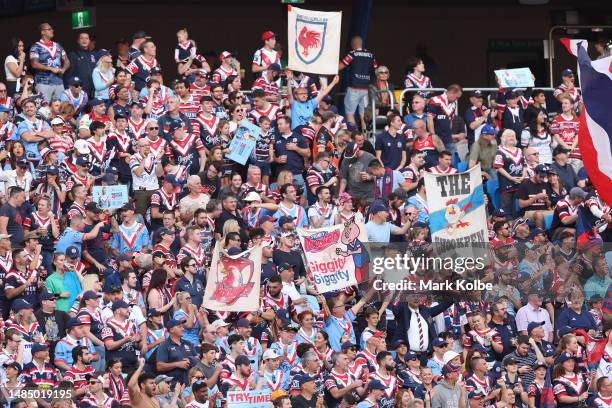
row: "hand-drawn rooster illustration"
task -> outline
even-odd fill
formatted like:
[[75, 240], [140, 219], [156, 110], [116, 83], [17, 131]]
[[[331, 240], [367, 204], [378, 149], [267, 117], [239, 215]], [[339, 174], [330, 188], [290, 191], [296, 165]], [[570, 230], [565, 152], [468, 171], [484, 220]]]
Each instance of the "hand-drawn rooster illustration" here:
[[303, 47], [303, 52], [302, 52], [305, 57], [309, 55], [309, 48], [318, 48], [321, 44], [321, 35], [319, 32], [308, 30], [305, 25], [301, 30], [299, 34], [298, 39], [299, 44]]

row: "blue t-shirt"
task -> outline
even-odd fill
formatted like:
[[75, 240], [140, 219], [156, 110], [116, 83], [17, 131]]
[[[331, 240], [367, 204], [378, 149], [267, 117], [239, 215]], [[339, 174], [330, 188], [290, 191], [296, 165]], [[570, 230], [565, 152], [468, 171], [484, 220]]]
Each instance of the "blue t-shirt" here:
[[354, 344], [356, 344], [356, 338], [352, 322], [355, 320], [355, 315], [349, 308], [344, 315], [344, 319], [339, 319], [333, 316], [329, 317], [326, 322], [325, 329], [329, 337], [329, 343], [331, 348], [337, 352], [341, 351], [340, 339], [345, 335], [349, 335], [350, 341]]
[[79, 249], [79, 253], [82, 253], [82, 242], [84, 233], [75, 230], [70, 227], [67, 227], [59, 238], [56, 244], [55, 248], [56, 252], [65, 253], [67, 247], [71, 246], [75, 246]]
[[33, 123], [26, 119], [26, 120], [20, 122], [16, 129], [11, 138], [12, 141], [20, 141], [23, 143], [26, 155], [29, 160], [40, 160], [41, 158], [38, 148], [39, 142], [27, 142], [22, 139], [22, 134], [26, 132], [39, 132], [48, 130], [50, 127], [45, 121], [41, 119], [36, 119]]
[[291, 126], [292, 130], [301, 125], [307, 125], [312, 115], [318, 104], [315, 98], [307, 100], [306, 102], [293, 101], [291, 104]]
[[396, 133], [395, 137], [386, 131], [376, 136], [375, 147], [375, 151], [381, 151], [381, 160], [384, 166], [385, 167], [395, 169], [399, 167], [402, 159], [402, 153], [406, 148], [406, 138], [400, 133]]
[[392, 223], [386, 222], [380, 225], [371, 221], [366, 224], [366, 228], [368, 235], [368, 242], [385, 243], [390, 242]]

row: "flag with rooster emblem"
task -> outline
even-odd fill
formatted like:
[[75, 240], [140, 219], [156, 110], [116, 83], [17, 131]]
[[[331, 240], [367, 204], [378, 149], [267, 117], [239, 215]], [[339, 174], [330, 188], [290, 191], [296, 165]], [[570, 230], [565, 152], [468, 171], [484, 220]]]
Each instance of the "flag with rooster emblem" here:
[[342, 12], [323, 12], [300, 9], [292, 6], [288, 6], [288, 67], [293, 70], [310, 73], [329, 75], [337, 74], [340, 48], [341, 20]]
[[486, 210], [480, 164], [463, 173], [440, 175], [425, 172], [426, 201], [429, 213], [431, 235], [434, 246], [439, 255], [477, 256], [476, 252], [484, 254], [488, 246], [488, 234]]

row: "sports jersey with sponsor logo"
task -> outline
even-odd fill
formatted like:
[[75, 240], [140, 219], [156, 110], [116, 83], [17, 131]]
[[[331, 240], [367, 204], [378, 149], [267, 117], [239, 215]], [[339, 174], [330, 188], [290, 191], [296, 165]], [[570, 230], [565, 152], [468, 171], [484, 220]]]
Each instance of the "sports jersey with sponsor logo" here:
[[[578, 137], [580, 124], [579, 119], [573, 115], [569, 118], [566, 118], [563, 114], [559, 114], [553, 118], [550, 128], [550, 132], [554, 135], [556, 135], [565, 143], [571, 146]], [[578, 144], [569, 154], [569, 158], [582, 159]]]
[[[61, 68], [63, 65], [63, 60], [66, 56], [66, 53], [63, 47], [58, 43], [52, 41], [48, 42], [45, 42], [41, 40], [33, 44], [30, 49], [29, 54], [30, 60], [35, 60], [39, 63], [49, 68]], [[63, 81], [62, 76], [59, 75], [46, 70], [35, 70], [35, 83], [39, 84], [54, 85], [63, 85]]]

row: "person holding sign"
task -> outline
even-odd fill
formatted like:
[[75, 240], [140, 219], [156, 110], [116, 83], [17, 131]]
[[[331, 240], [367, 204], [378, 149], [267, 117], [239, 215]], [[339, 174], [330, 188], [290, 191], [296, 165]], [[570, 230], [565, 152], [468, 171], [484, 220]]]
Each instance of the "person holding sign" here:
[[324, 309], [326, 317], [325, 330], [329, 336], [329, 345], [337, 352], [341, 352], [341, 341], [343, 336], [348, 336], [350, 341], [356, 345], [356, 340], [353, 322], [360, 311], [369, 301], [372, 297], [375, 291], [373, 287], [357, 303], [346, 311], [344, 299], [340, 296], [334, 297], [328, 300], [327, 305]]

